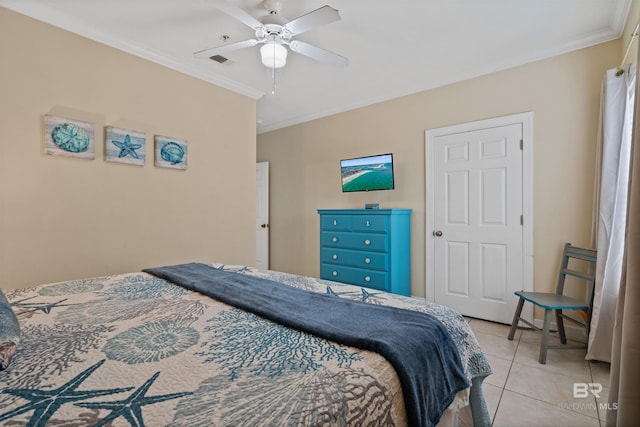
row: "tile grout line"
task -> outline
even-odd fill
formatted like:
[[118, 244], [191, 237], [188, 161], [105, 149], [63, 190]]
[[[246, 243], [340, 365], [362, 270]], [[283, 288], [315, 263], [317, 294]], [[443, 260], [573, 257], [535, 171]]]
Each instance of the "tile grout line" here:
[[506, 376], [504, 383], [502, 387], [494, 415], [491, 424], [492, 425], [494, 424], [498, 414], [500, 408], [500, 404], [506, 388], [506, 385], [509, 379], [515, 358], [517, 352], [520, 345], [520, 341], [522, 338], [522, 334], [521, 332], [517, 342], [516, 347], [513, 353], [510, 363], [509, 369]]
[[[596, 406], [596, 411], [598, 418], [599, 424], [601, 427], [605, 424], [602, 423], [606, 423], [606, 417], [605, 420], [602, 419], [601, 414], [600, 408], [598, 404], [598, 399], [594, 397], [594, 399]], [[587, 360], [587, 364], [588, 364], [591, 381], [592, 383], [596, 382], [593, 374], [592, 363], [590, 360]]]

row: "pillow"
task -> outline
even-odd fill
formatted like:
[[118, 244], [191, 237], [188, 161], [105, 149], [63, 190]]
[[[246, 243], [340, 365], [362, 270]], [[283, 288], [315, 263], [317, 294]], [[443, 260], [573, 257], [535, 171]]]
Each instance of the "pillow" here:
[[0, 290], [0, 371], [7, 368], [11, 359], [14, 354], [19, 343], [20, 327], [16, 316], [1, 289]]

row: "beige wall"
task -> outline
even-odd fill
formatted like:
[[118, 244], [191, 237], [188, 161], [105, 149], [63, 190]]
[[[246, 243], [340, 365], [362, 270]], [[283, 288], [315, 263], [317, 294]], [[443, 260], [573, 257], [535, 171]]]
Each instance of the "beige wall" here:
[[[385, 208], [398, 207], [413, 209], [412, 222], [412, 295], [425, 296], [425, 130], [439, 127], [528, 111], [534, 111], [534, 249], [535, 289], [550, 292], [555, 286], [558, 260], [563, 242], [568, 241], [578, 245], [589, 245], [590, 237], [595, 151], [601, 81], [606, 69], [616, 66], [621, 58], [619, 40], [497, 73], [259, 135], [257, 150], [258, 161], [270, 161], [271, 268], [311, 276], [319, 276], [319, 221], [316, 208], [363, 208], [366, 202], [378, 202]], [[391, 191], [343, 194], [340, 189], [339, 159], [386, 152], [394, 152], [396, 189]]]
[[[55, 281], [139, 270], [144, 267], [191, 261], [219, 261], [229, 263], [253, 264], [255, 260], [255, 101], [177, 72], [0, 8], [0, 287], [8, 289]], [[45, 113], [95, 122], [96, 160], [69, 159], [42, 154], [43, 117]], [[106, 162], [103, 155], [105, 124], [143, 131], [147, 134], [146, 164], [142, 167]], [[188, 139], [188, 170], [182, 171], [154, 167], [152, 146], [154, 133]]]

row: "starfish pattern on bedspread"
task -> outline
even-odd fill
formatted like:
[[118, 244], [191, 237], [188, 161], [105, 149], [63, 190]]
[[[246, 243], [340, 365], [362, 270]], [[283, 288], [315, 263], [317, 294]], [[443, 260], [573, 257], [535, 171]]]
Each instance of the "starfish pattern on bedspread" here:
[[107, 416], [98, 423], [95, 427], [103, 426], [122, 416], [129, 422], [131, 426], [145, 426], [142, 414], [142, 406], [149, 405], [181, 397], [192, 394], [192, 392], [183, 392], [152, 396], [145, 396], [148, 390], [161, 373], [157, 372], [151, 377], [144, 384], [133, 392], [125, 399], [116, 401], [88, 402], [76, 403], [77, 406], [93, 409], [103, 409], [112, 411]]
[[383, 292], [372, 292], [364, 288], [360, 288], [362, 292], [351, 291], [341, 292], [337, 292], [333, 290], [331, 286], [326, 286], [326, 293], [331, 296], [340, 297], [340, 298], [344, 296], [349, 297], [360, 297], [362, 302], [368, 302], [370, 298], [376, 297], [378, 295], [383, 294]]
[[231, 266], [231, 267], [224, 264], [222, 264], [218, 266], [213, 266], [211, 267], [220, 270], [233, 272], [242, 273], [251, 273], [251, 269], [247, 266]]
[[[67, 301], [68, 297], [59, 301], [51, 303], [39, 303], [35, 302], [31, 303], [25, 303], [25, 301], [35, 298], [36, 297], [30, 297], [11, 303], [12, 307], [25, 309], [25, 312], [30, 312], [41, 311], [45, 314], [50, 314], [53, 308], [70, 306], [74, 304], [61, 304], [66, 301]], [[19, 315], [23, 313], [18, 313]]]
[[85, 370], [60, 387], [51, 390], [31, 389], [8, 389], [3, 392], [26, 399], [30, 402], [10, 411], [0, 415], [0, 422], [30, 411], [35, 410], [26, 426], [44, 426], [62, 405], [101, 396], [119, 393], [131, 390], [133, 387], [99, 390], [84, 390], [78, 391], [77, 388], [96, 370], [106, 361], [104, 359]]
[[370, 292], [367, 290], [363, 288], [361, 288], [362, 298], [362, 302], [367, 302], [369, 299], [381, 294], [383, 293], [381, 292]]

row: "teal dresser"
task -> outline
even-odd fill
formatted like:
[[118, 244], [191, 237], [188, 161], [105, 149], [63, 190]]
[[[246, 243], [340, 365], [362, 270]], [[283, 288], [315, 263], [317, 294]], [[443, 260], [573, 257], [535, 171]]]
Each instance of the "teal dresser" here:
[[410, 266], [410, 223], [411, 209], [354, 209], [350, 210], [318, 210], [320, 217], [320, 278], [386, 291], [403, 295], [410, 296], [411, 279]]

